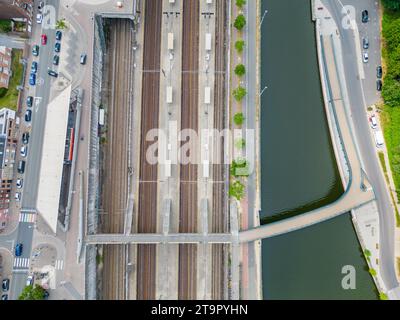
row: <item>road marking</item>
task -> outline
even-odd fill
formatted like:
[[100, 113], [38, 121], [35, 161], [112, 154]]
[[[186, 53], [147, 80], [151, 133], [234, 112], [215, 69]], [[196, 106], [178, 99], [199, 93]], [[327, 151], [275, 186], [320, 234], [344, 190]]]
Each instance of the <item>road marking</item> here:
[[20, 213], [19, 220], [19, 222], [32, 223], [34, 223], [36, 218], [36, 214], [32, 213]]
[[56, 260], [55, 267], [56, 270], [62, 270], [63, 268], [63, 260]]
[[14, 258], [13, 268], [23, 269], [27, 269], [29, 268], [30, 260], [29, 258], [22, 258], [16, 257], [18, 258]]

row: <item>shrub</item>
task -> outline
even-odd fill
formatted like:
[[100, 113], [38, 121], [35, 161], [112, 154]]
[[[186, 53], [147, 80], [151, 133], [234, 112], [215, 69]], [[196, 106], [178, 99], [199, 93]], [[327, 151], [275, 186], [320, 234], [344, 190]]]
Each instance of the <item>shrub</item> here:
[[237, 5], [240, 9], [241, 8], [246, 4], [246, 0], [236, 0], [236, 7]]
[[234, 22], [234, 26], [238, 31], [239, 29], [239, 31], [243, 29], [246, 24], [246, 19], [244, 15], [242, 14], [241, 14], [237, 16]]
[[235, 68], [235, 70], [234, 71], [237, 76], [243, 76], [246, 72], [245, 66], [242, 64], [238, 64]]
[[235, 43], [235, 47], [238, 52], [238, 53], [242, 53], [245, 45], [245, 41], [243, 40], [237, 40]]
[[239, 126], [242, 125], [245, 119], [245, 118], [242, 112], [238, 113], [237, 112], [234, 116], [234, 123]]
[[247, 93], [246, 89], [244, 87], [240, 86], [234, 90], [233, 93], [234, 98], [238, 101], [241, 101]]
[[236, 180], [230, 185], [229, 192], [229, 196], [236, 198], [237, 200], [241, 200], [244, 196], [245, 192], [245, 187], [240, 181]]
[[231, 175], [236, 177], [243, 176], [247, 177], [249, 174], [248, 161], [245, 159], [241, 159], [241, 158], [233, 161], [230, 167], [230, 171]]
[[244, 138], [239, 138], [241, 139], [237, 139], [235, 142], [235, 144], [236, 148], [241, 149], [243, 149], [245, 147], [246, 143]]

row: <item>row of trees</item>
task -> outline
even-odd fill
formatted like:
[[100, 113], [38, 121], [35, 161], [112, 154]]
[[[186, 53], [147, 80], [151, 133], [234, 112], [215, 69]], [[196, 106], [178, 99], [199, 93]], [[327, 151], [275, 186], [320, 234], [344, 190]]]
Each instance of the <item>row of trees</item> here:
[[[246, 159], [235, 159], [231, 165], [230, 170], [231, 175], [235, 179], [230, 183], [229, 196], [236, 198], [237, 200], [241, 200], [245, 195], [245, 186], [240, 179], [246, 176], [247, 163]], [[240, 35], [246, 24], [246, 18], [241, 12], [236, 18], [234, 22], [234, 26]], [[241, 102], [247, 94], [246, 89], [240, 84], [232, 93], [234, 98], [237, 102]], [[235, 66], [234, 73], [239, 79], [247, 73], [244, 64], [240, 63]], [[241, 38], [235, 42], [235, 48], [238, 54], [241, 56], [245, 47], [245, 41]], [[244, 122], [245, 118], [242, 112], [239, 112], [234, 115], [234, 121], [235, 125], [240, 127]], [[241, 138], [235, 141], [235, 148], [240, 150], [244, 148], [246, 144], [245, 139]], [[236, 6], [241, 10], [246, 3], [246, 0], [236, 0]]]
[[400, 10], [400, 0], [382, 0], [384, 7], [391, 10]]

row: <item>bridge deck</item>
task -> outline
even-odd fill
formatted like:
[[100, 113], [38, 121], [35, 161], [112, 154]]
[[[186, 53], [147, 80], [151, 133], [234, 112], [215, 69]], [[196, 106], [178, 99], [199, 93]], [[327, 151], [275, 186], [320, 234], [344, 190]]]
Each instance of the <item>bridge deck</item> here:
[[364, 184], [365, 177], [360, 162], [346, 109], [343, 97], [341, 85], [338, 74], [339, 69], [335, 57], [335, 49], [331, 36], [323, 36], [321, 43], [323, 51], [322, 57], [324, 64], [326, 77], [329, 83], [328, 90], [328, 101], [333, 107], [336, 123], [339, 130], [341, 141], [345, 149], [346, 157], [350, 170], [349, 183], [344, 194], [335, 202], [326, 206], [301, 215], [272, 223], [253, 229], [244, 231], [239, 234], [239, 242], [246, 242], [275, 236], [299, 229], [336, 217], [373, 200], [375, 197], [371, 188], [367, 188]]
[[120, 234], [98, 234], [85, 236], [85, 244], [89, 245], [92, 244], [139, 244], [176, 243], [187, 244], [210, 243], [232, 243], [234, 239], [232, 235], [227, 233], [204, 234], [198, 233], [179, 233], [175, 234], [132, 234], [128, 235]]

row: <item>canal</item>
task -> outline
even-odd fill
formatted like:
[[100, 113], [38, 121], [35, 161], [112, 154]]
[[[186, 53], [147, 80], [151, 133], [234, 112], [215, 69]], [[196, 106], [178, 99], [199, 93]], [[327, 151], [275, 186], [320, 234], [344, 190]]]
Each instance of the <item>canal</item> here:
[[[317, 59], [314, 24], [311, 20], [310, 0], [263, 0], [261, 13], [268, 9], [262, 27], [261, 68], [261, 87], [268, 86], [261, 99], [261, 199], [262, 209], [261, 222], [265, 223], [303, 213], [330, 203], [339, 198], [343, 191], [330, 136], [323, 101]], [[298, 231], [262, 241], [263, 294], [265, 299], [310, 299], [314, 298], [327, 299], [377, 299], [375, 287], [367, 269], [351, 220], [350, 213], [323, 223]], [[356, 270], [356, 290], [341, 289], [342, 267], [351, 264]]]

